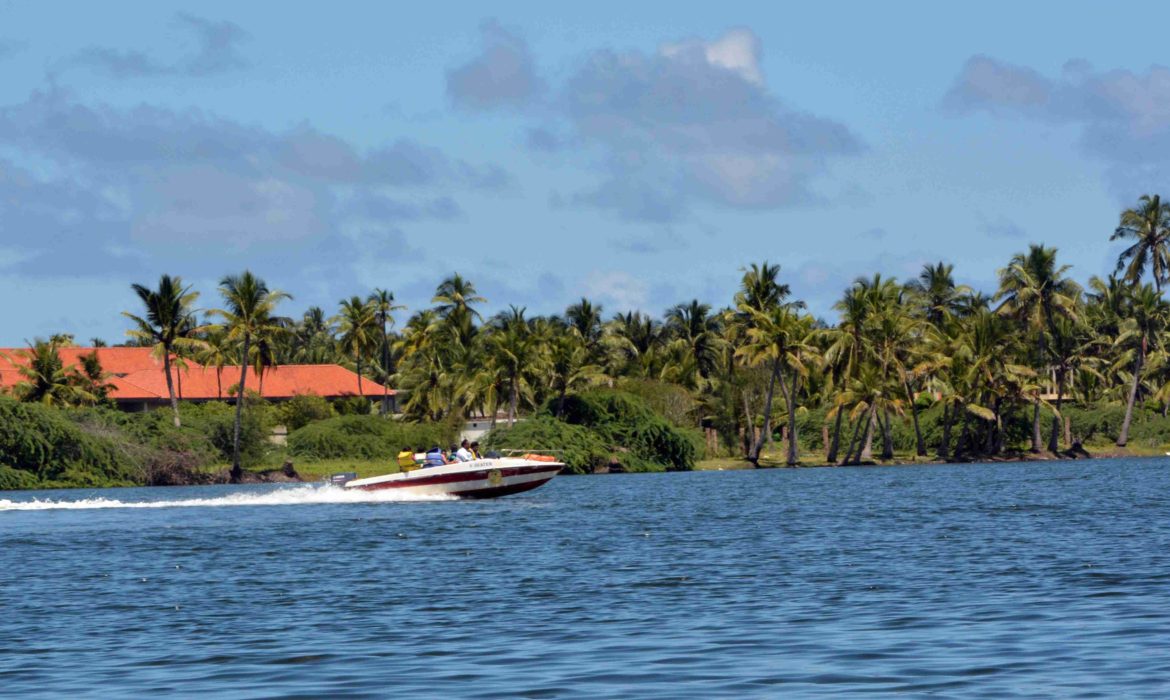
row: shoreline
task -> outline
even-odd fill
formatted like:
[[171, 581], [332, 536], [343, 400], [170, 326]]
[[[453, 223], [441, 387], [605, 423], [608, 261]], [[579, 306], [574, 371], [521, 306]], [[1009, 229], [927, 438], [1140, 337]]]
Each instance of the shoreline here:
[[1067, 450], [1058, 455], [1049, 452], [1033, 453], [1027, 451], [1013, 452], [991, 457], [956, 460], [942, 460], [935, 458], [896, 458], [888, 461], [872, 460], [855, 464], [840, 464], [812, 461], [790, 466], [780, 460], [763, 459], [758, 467], [746, 460], [735, 458], [721, 458], [699, 461], [694, 471], [709, 471], [755, 469], [795, 469], [818, 468], [926, 466], [942, 466], [946, 465], [1045, 462], [1066, 462], [1090, 460], [1139, 459], [1165, 457], [1167, 450], [1155, 448], [1144, 448], [1137, 450], [1112, 446], [1099, 446], [1095, 452], [1083, 448], [1079, 451]]
[[[719, 458], [699, 461], [691, 471], [738, 471], [742, 470], [906, 467], [918, 467], [1012, 463], [1134, 459], [1153, 459], [1165, 456], [1165, 451], [1153, 449], [1136, 451], [1125, 448], [1103, 448], [1098, 452], [1067, 453], [1059, 455], [1048, 453], [1033, 454], [1029, 452], [1012, 453], [988, 459], [944, 461], [936, 459], [896, 459], [889, 461], [873, 461], [847, 465], [809, 462], [792, 466], [765, 459], [759, 467], [745, 460], [733, 458]], [[368, 461], [361, 465], [342, 465], [332, 464], [324, 471], [312, 468], [319, 462], [306, 462], [302, 466], [303, 473], [297, 470], [294, 461], [285, 461], [281, 467], [244, 471], [244, 478], [238, 485], [309, 483], [322, 483], [328, 480], [326, 472], [356, 469], [380, 474], [391, 473], [397, 470], [382, 471]], [[173, 479], [165, 483], [100, 487], [86, 486], [70, 486], [1, 490], [0, 493], [131, 488], [159, 488], [193, 486], [230, 485], [227, 468], [211, 472], [194, 472], [182, 475], [172, 474]], [[588, 474], [565, 474], [562, 476], [602, 476], [627, 473], [614, 471]], [[642, 472], [643, 473], [672, 473], [664, 472]]]

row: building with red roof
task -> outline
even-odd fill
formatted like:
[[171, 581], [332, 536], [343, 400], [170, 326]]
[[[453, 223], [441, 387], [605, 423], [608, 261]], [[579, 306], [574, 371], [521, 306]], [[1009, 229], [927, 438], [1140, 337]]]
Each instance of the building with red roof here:
[[[58, 351], [64, 365], [80, 368], [82, 355], [96, 353], [111, 387], [110, 398], [125, 410], [143, 410], [169, 403], [169, 395], [162, 360], [153, 356], [151, 348], [131, 347], [81, 348], [65, 346]], [[360, 384], [356, 373], [336, 364], [303, 365], [295, 364], [267, 368], [261, 377], [250, 366], [247, 370], [246, 388], [272, 401], [286, 400], [302, 393], [333, 399], [362, 395], [372, 399], [381, 399], [385, 390], [383, 385], [363, 377]], [[185, 367], [179, 368], [172, 361], [171, 374], [179, 400], [196, 402], [231, 399], [240, 379], [240, 366], [225, 366], [220, 371], [184, 359]], [[9, 390], [22, 380], [19, 366], [27, 366], [26, 348], [0, 348], [0, 391]], [[388, 392], [392, 402], [396, 392], [390, 388]]]

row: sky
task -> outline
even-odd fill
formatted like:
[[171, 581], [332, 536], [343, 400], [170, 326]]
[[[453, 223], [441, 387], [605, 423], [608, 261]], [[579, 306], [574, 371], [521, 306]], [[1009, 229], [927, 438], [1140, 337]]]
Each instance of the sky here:
[[929, 261], [953, 262], [958, 281], [991, 291], [997, 270], [1030, 243], [1051, 245], [1079, 280], [1111, 271], [1120, 247], [1108, 241], [1121, 210], [1162, 187], [1170, 170], [1170, 72], [1162, 41], [1133, 41], [1135, 24], [1157, 26], [1165, 7], [1152, 3], [1066, 3], [1058, 13], [1043, 3], [540, 3], [237, 3], [0, 3], [0, 347], [60, 332], [121, 342], [127, 325], [120, 312], [137, 308], [129, 285], [177, 274], [201, 292], [200, 308], [216, 307], [221, 277], [250, 269], [295, 298], [282, 309], [291, 316], [381, 286], [412, 311], [426, 306], [440, 280], [456, 271], [475, 282], [491, 312], [515, 304], [534, 314], [556, 313], [585, 295], [610, 314], [636, 309], [655, 314], [693, 297], [717, 307], [729, 304], [745, 265], [768, 260], [815, 314], [833, 320], [832, 303], [856, 276], [876, 273], [909, 280]]

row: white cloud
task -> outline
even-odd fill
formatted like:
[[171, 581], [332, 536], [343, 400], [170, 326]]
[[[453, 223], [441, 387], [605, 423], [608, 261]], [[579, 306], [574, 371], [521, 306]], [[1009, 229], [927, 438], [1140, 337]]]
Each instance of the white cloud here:
[[635, 310], [645, 308], [648, 298], [649, 286], [645, 280], [623, 271], [594, 271], [587, 276], [583, 284], [585, 296], [603, 301], [609, 308], [617, 310]]
[[764, 81], [760, 65], [761, 43], [759, 39], [751, 30], [744, 28], [736, 28], [728, 31], [716, 40], [709, 42], [697, 39], [663, 45], [659, 50], [662, 55], [669, 58], [676, 58], [695, 51], [701, 54], [710, 65], [720, 67], [734, 72], [750, 82], [762, 85]]

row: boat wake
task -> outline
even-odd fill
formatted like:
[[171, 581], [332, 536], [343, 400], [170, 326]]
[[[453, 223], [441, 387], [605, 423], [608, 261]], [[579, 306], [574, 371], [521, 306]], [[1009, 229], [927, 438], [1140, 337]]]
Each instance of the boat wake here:
[[263, 492], [241, 491], [215, 497], [168, 500], [121, 500], [100, 497], [96, 498], [72, 500], [64, 499], [0, 500], [0, 511], [75, 510], [135, 508], [139, 509], [193, 507], [266, 506], [374, 503], [387, 502], [417, 502], [458, 500], [454, 497], [446, 495], [424, 495], [401, 493], [396, 490], [365, 491], [344, 489], [329, 485], [304, 485]]

